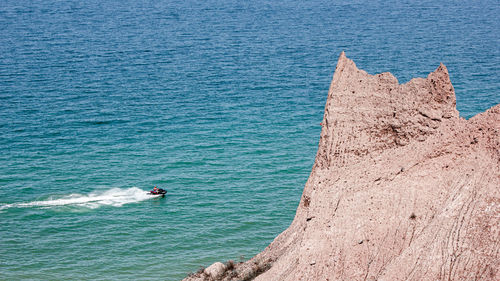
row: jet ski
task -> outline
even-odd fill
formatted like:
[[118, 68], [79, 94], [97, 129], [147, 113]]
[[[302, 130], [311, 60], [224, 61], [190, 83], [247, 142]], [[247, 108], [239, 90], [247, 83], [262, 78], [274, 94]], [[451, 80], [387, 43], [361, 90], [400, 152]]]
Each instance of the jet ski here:
[[148, 194], [154, 196], [161, 197], [163, 198], [167, 192], [166, 190], [160, 188], [156, 191], [151, 190]]

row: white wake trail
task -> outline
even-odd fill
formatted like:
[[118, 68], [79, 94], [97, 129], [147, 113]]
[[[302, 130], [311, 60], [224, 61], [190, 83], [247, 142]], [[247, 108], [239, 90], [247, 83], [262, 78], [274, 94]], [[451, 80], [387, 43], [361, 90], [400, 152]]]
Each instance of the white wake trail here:
[[125, 204], [138, 202], [152, 198], [152, 196], [148, 194], [148, 192], [135, 187], [125, 189], [117, 188], [108, 189], [110, 190], [92, 192], [86, 195], [74, 193], [60, 198], [40, 201], [34, 201], [26, 203], [16, 203], [0, 206], [0, 210], [16, 207], [18, 208], [37, 207], [69, 206], [76, 206], [85, 207], [93, 209], [103, 206], [112, 206], [119, 207]]

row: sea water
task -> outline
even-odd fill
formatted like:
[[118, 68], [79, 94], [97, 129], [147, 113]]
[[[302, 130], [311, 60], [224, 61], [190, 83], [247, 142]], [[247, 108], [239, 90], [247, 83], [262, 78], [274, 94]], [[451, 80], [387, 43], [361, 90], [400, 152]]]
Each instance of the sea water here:
[[[403, 83], [414, 77], [424, 77], [442, 62], [447, 66], [457, 95], [457, 106], [462, 117], [468, 118], [500, 102], [500, 36], [499, 1], [276, 1], [188, 0], [184, 1], [110, 0], [99, 1], [51, 0], [3, 0], [0, 4], [0, 280], [179, 280], [191, 272], [216, 261], [245, 260], [260, 252], [291, 223], [315, 157], [326, 96], [338, 56], [342, 50], [361, 68], [372, 74], [390, 71]], [[168, 190], [166, 198], [152, 198], [145, 193], [155, 185]]]

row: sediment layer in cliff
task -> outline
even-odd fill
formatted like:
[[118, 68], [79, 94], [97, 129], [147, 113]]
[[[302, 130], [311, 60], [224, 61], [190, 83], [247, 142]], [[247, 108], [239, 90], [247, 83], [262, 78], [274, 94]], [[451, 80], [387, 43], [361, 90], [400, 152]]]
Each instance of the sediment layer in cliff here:
[[246, 263], [227, 266], [219, 263], [206, 272], [190, 277], [233, 280], [253, 279], [260, 280], [500, 280], [500, 104], [468, 120], [459, 117], [453, 88], [446, 67], [442, 64], [425, 78], [416, 78], [402, 85], [390, 72], [370, 76], [342, 53], [339, 58], [328, 94], [317, 155], [294, 219], [290, 227], [282, 233], [261, 253]]

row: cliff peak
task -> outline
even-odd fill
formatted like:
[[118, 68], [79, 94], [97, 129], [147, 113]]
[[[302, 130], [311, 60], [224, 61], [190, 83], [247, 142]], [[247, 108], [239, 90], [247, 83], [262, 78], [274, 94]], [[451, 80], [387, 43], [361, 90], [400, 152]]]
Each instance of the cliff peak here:
[[389, 73], [370, 75], [364, 71], [357, 68], [354, 62], [346, 57], [343, 51], [339, 58], [329, 91], [326, 103], [319, 148], [315, 166], [322, 167], [342, 166], [352, 160], [398, 146], [406, 145], [413, 141], [423, 141], [430, 135], [435, 134], [445, 119], [458, 119], [455, 95], [446, 67], [442, 64], [425, 79], [421, 78], [416, 78], [405, 84], [401, 85], [393, 75]]

